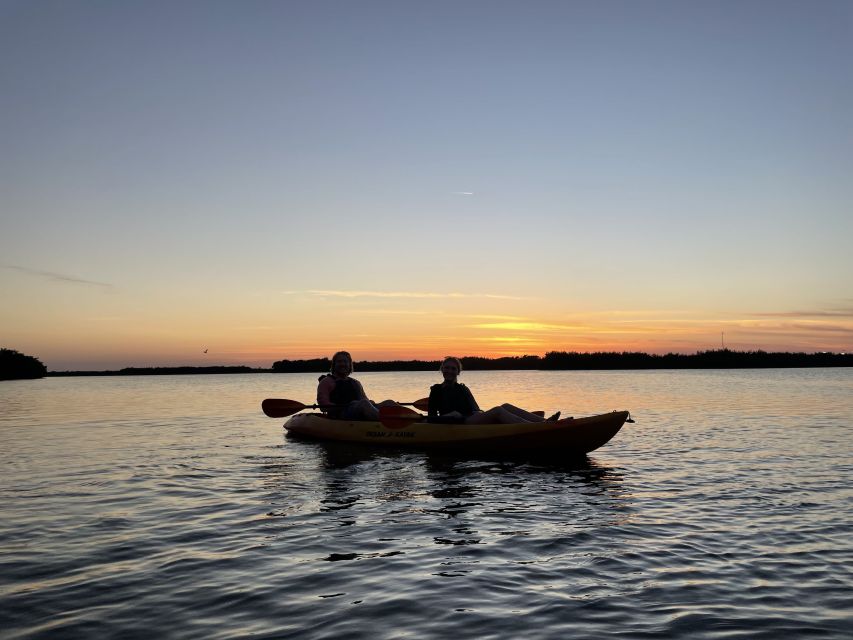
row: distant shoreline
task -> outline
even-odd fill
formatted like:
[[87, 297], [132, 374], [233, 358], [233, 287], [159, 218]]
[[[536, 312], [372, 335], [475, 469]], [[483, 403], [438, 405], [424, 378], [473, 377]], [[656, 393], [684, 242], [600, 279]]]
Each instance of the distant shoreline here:
[[[669, 369], [744, 369], [846, 367], [853, 366], [853, 354], [825, 352], [811, 353], [768, 352], [760, 351], [741, 352], [724, 349], [697, 353], [689, 355], [604, 352], [600, 353], [550, 352], [543, 356], [524, 356], [495, 358], [461, 357], [465, 370], [644, 370]], [[283, 360], [273, 363], [271, 368], [255, 368], [247, 366], [187, 366], [165, 367], [129, 367], [114, 371], [48, 371], [46, 377], [89, 376], [165, 375], [284, 373], [322, 373], [329, 370], [330, 363], [327, 357], [307, 360]], [[389, 371], [437, 371], [441, 361], [407, 360], [399, 361], [363, 361], [354, 363], [356, 372]]]

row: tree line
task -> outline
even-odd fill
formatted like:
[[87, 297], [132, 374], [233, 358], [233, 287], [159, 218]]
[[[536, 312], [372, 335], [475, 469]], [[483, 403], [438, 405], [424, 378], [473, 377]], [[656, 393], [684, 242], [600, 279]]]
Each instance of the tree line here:
[[[460, 358], [465, 370], [604, 370], [766, 368], [843, 367], [853, 366], [853, 354], [826, 352], [807, 353], [797, 352], [733, 351], [726, 348], [687, 354], [672, 353], [661, 355], [638, 352], [577, 352], [551, 351], [542, 356], [529, 355], [492, 358], [469, 356]], [[0, 352], [0, 380], [41, 378], [46, 376], [149, 375], [281, 373], [314, 373], [330, 371], [331, 361], [326, 357], [321, 358], [275, 361], [270, 369], [236, 366], [127, 367], [117, 371], [76, 371], [48, 372], [44, 364], [35, 357], [22, 354], [14, 350], [3, 348]], [[356, 361], [355, 370], [362, 372], [385, 371], [438, 371], [442, 360], [393, 360], [389, 361]]]
[[[853, 354], [828, 352], [806, 353], [751, 351], [735, 351], [727, 349], [720, 349], [687, 354], [672, 353], [661, 355], [638, 352], [575, 352], [551, 351], [542, 356], [531, 355], [491, 358], [470, 356], [460, 358], [464, 370], [603, 370], [751, 368], [840, 367], [853, 366]], [[440, 366], [441, 360], [395, 360], [391, 361], [356, 361], [353, 367], [358, 371], [436, 371]], [[331, 364], [329, 357], [303, 360], [282, 360], [274, 362], [271, 371], [276, 372], [316, 372], [329, 371]]]
[[127, 375], [172, 375], [195, 374], [221, 374], [244, 373], [269, 373], [270, 369], [260, 369], [247, 366], [226, 366], [182, 366], [160, 367], [128, 367], [113, 371], [106, 370], [102, 371], [74, 371], [48, 372], [51, 377], [76, 376], [104, 376]]

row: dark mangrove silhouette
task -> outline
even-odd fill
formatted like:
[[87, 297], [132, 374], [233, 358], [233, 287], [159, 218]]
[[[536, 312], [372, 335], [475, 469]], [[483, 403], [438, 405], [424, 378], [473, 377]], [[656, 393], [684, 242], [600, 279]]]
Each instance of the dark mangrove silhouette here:
[[[637, 352], [549, 352], [542, 356], [529, 355], [493, 358], [469, 356], [461, 358], [464, 370], [602, 370], [671, 369], [760, 368], [813, 367], [838, 367], [853, 366], [853, 354], [828, 352], [806, 353], [751, 351], [736, 351], [722, 349], [686, 354], [671, 353], [660, 355]], [[390, 361], [356, 361], [355, 365], [356, 371], [437, 371], [442, 361], [404, 360]], [[307, 360], [281, 360], [273, 363], [272, 372], [305, 372], [328, 371], [331, 363], [327, 357]]]
[[2, 348], [0, 351], [0, 380], [27, 379], [37, 379], [47, 376], [47, 370], [44, 364], [35, 357], [26, 355], [12, 349]]
[[97, 371], [52, 371], [47, 374], [51, 376], [104, 376], [127, 375], [168, 375], [201, 374], [270, 373], [269, 369], [254, 368], [247, 366], [176, 366], [174, 367], [129, 367], [114, 371], [107, 370]]
[[[853, 354], [828, 352], [806, 353], [751, 351], [736, 351], [721, 349], [687, 354], [670, 354], [660, 355], [637, 352], [548, 352], [543, 356], [530, 355], [493, 358], [470, 356], [461, 358], [465, 370], [636, 370], [661, 369], [713, 369], [847, 367], [853, 366]], [[285, 373], [314, 373], [330, 371], [330, 359], [322, 358], [275, 361], [269, 369], [244, 366], [127, 367], [117, 371], [76, 371], [46, 372], [50, 376], [147, 375]], [[441, 360], [394, 360], [390, 361], [356, 361], [355, 368], [360, 372], [383, 371], [438, 371]]]

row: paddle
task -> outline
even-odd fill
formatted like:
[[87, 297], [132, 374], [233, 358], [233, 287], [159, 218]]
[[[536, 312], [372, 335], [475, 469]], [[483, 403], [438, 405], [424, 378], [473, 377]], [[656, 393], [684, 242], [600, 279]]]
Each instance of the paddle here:
[[[398, 429], [407, 427], [413, 423], [421, 420], [425, 417], [417, 412], [402, 406], [379, 406], [380, 423], [387, 428], [394, 429]], [[422, 410], [426, 409], [419, 406], [417, 402], [413, 404]]]
[[[276, 399], [272, 398], [263, 400], [262, 405], [262, 410], [268, 417], [277, 418], [286, 417], [296, 413], [305, 409], [316, 409], [333, 408], [338, 405], [321, 405], [317, 404], [307, 405], [297, 401], [285, 399]], [[428, 410], [428, 398], [422, 398], [413, 403], [398, 403], [402, 405], [409, 405], [414, 406], [423, 411]]]

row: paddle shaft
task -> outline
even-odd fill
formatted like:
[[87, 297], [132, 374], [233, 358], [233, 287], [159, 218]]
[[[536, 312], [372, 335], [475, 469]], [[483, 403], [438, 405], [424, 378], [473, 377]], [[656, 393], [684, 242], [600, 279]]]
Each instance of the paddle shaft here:
[[[270, 417], [277, 418], [286, 417], [305, 409], [326, 409], [341, 408], [341, 405], [329, 404], [314, 404], [308, 405], [294, 400], [267, 398], [262, 403], [262, 409], [265, 414]], [[397, 405], [405, 405], [414, 406], [425, 411], [428, 406], [428, 398], [424, 398], [417, 401], [409, 403], [397, 403]]]

